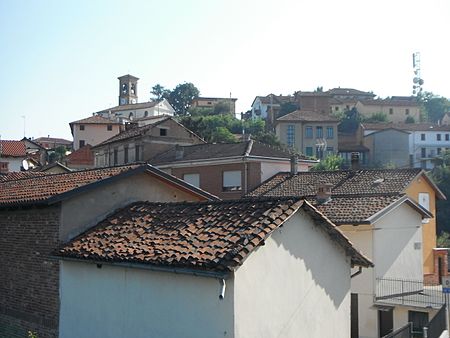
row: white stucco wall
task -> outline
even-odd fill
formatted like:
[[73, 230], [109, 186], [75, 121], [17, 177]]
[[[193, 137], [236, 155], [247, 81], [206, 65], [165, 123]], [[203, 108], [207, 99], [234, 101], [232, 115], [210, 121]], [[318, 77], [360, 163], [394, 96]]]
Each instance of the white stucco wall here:
[[11, 172], [17, 172], [21, 171], [22, 162], [24, 159], [25, 158], [6, 157], [2, 158], [0, 158], [0, 162], [8, 162], [8, 171]]
[[135, 201], [170, 202], [195, 200], [199, 200], [199, 198], [175, 187], [167, 184], [147, 173], [143, 173], [118, 180], [81, 194], [63, 202], [62, 206], [60, 236], [61, 241], [66, 241], [70, 239], [96, 224], [118, 208], [123, 207]]
[[[378, 337], [378, 310], [373, 306], [376, 289], [376, 278], [423, 280], [422, 249], [415, 249], [414, 243], [422, 243], [421, 216], [408, 205], [404, 203], [375, 221], [373, 225], [347, 226], [339, 227], [344, 233], [375, 265], [374, 269], [364, 269], [362, 273], [352, 279], [351, 291], [358, 294], [359, 316], [359, 330], [360, 338], [371, 338]], [[388, 292], [393, 293], [398, 293], [412, 291], [404, 288], [400, 291], [401, 284], [391, 283]], [[394, 327], [400, 327], [408, 322], [394, 319]], [[398, 284], [399, 290], [394, 290]]]
[[236, 337], [337, 337], [348, 338], [350, 334], [350, 263], [343, 250], [339, 247], [301, 211], [293, 217], [282, 227], [274, 232], [264, 245], [256, 250], [235, 273], [235, 325]]
[[127, 337], [140, 338], [156, 337], [160, 338], [185, 337], [206, 338], [233, 337], [233, 279], [228, 280], [224, 300], [219, 300], [220, 286], [218, 279], [163, 272], [158, 272], [133, 268], [126, 268], [103, 265], [100, 269], [93, 264], [74, 262], [62, 262], [60, 278], [61, 304], [59, 338], [77, 338], [84, 337], [119, 338]]

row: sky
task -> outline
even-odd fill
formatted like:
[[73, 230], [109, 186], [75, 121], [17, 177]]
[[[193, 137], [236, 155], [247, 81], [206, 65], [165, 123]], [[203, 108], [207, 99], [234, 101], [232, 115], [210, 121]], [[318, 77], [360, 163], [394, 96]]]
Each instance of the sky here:
[[419, 51], [421, 59], [421, 76], [424, 80], [424, 90], [450, 98], [449, 34], [450, 30], [450, 0], [380, 0], [376, 1], [346, 0], [279, 0], [275, 1], [231, 0], [144, 0], [124, 1], [102, 0], [28, 0], [0, 0], [0, 138], [6, 140], [46, 136], [72, 139], [69, 123], [90, 116], [95, 112], [118, 104], [119, 84], [117, 77], [128, 74], [139, 77], [138, 88], [139, 102], [149, 101], [152, 86], [158, 83], [171, 90], [179, 83], [191, 82], [199, 89], [202, 96], [219, 97], [237, 97], [237, 112], [249, 110], [254, 97], [271, 93], [287, 95], [299, 90], [310, 91], [321, 85], [325, 90], [340, 87], [371, 91], [381, 97], [412, 94], [412, 54]]

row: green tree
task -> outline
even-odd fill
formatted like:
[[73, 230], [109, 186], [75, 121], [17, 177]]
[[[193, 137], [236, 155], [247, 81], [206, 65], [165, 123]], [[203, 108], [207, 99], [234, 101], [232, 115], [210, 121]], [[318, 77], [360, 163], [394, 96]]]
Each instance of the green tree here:
[[296, 104], [292, 102], [285, 102], [280, 105], [280, 109], [278, 113], [277, 117], [281, 117], [297, 110], [298, 108], [297, 104]]
[[338, 131], [340, 132], [352, 134], [355, 133], [359, 126], [361, 121], [361, 117], [358, 111], [354, 106], [353, 108], [349, 110], [345, 110], [343, 118], [339, 124], [338, 127]]
[[160, 101], [165, 98], [168, 98], [170, 95], [170, 90], [166, 89], [161, 85], [159, 84], [155, 84], [157, 85], [153, 86], [151, 92], [150, 92], [153, 96], [152, 100], [156, 101]]
[[442, 248], [450, 248], [450, 235], [448, 232], [444, 231], [443, 231], [438, 235], [437, 240], [437, 247]]
[[[431, 171], [430, 175], [432, 179], [447, 198], [450, 197], [450, 151], [446, 151], [442, 156], [439, 163], [436, 164], [435, 168]], [[436, 214], [437, 226], [439, 231], [450, 231], [450, 200], [449, 199], [445, 200], [436, 200]]]
[[237, 140], [235, 136], [225, 127], [218, 127], [212, 132], [211, 137], [211, 142], [220, 143], [233, 143], [237, 142]]
[[382, 112], [376, 112], [378, 113], [373, 113], [370, 117], [366, 118], [363, 119], [363, 122], [375, 123], [378, 122], [388, 122], [388, 119], [386, 114]]
[[415, 121], [414, 117], [410, 116], [409, 116], [405, 119], [405, 123], [411, 124], [415, 123]]
[[168, 100], [170, 104], [171, 104], [175, 111], [176, 115], [181, 116], [187, 115], [190, 107], [194, 99], [198, 97], [200, 93], [198, 89], [191, 83], [184, 83], [178, 85], [170, 92]]
[[443, 116], [446, 112], [450, 111], [450, 102], [447, 98], [437, 95], [436, 95], [431, 92], [426, 92], [419, 96], [419, 101], [422, 105], [425, 111], [425, 114], [429, 122], [437, 123], [440, 119], [441, 120]]
[[326, 171], [337, 170], [341, 169], [343, 163], [343, 159], [340, 156], [336, 155], [331, 155], [326, 157], [326, 158], [322, 160], [311, 169], [313, 171]]

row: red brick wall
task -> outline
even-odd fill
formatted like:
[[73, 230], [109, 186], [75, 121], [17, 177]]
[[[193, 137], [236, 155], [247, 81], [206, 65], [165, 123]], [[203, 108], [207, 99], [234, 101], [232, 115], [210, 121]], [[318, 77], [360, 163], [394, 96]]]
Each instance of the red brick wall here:
[[[222, 192], [223, 175], [223, 171], [242, 170], [241, 181], [242, 187], [245, 181], [244, 176], [244, 163], [237, 163], [235, 164], [212, 165], [198, 166], [190, 168], [176, 168], [172, 169], [172, 175], [182, 179], [184, 174], [189, 174], [198, 173], [200, 176], [200, 188], [217, 196], [223, 199], [237, 199], [244, 195], [245, 190], [243, 186], [241, 191], [231, 192]], [[248, 162], [247, 165], [248, 179], [247, 192], [249, 192], [261, 183], [261, 164], [258, 162]]]
[[57, 337], [58, 333], [59, 301], [59, 262], [49, 258], [49, 253], [59, 245], [58, 230], [60, 219], [60, 207], [48, 207], [9, 211], [0, 210], [0, 337], [10, 338], [17, 337], [27, 337], [27, 332], [31, 331], [37, 334], [39, 338]]

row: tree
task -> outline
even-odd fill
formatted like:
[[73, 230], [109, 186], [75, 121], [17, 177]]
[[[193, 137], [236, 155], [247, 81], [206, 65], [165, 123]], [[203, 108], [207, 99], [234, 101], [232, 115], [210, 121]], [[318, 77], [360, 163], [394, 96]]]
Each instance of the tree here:
[[341, 169], [343, 162], [343, 158], [337, 155], [329, 155], [324, 159], [314, 166], [313, 165], [312, 171], [326, 171], [337, 170]]
[[198, 89], [191, 83], [184, 83], [178, 85], [170, 92], [168, 100], [170, 104], [171, 104], [175, 111], [176, 115], [180, 116], [184, 116], [188, 114], [188, 110], [190, 107], [194, 99], [198, 97], [200, 93]]
[[[450, 196], [450, 151], [446, 151], [441, 158], [441, 163], [437, 164], [433, 170], [432, 170], [430, 175], [439, 188], [445, 196]], [[441, 231], [445, 230], [450, 232], [450, 200], [436, 200], [436, 217], [438, 228]]]
[[442, 248], [450, 248], [450, 235], [448, 232], [442, 231], [439, 235], [437, 239], [437, 247]]
[[222, 143], [233, 143], [237, 142], [237, 140], [235, 136], [225, 127], [218, 127], [212, 132], [211, 137], [211, 142]]
[[369, 117], [362, 120], [365, 122], [373, 123], [378, 122], [388, 122], [388, 119], [386, 114], [382, 112], [376, 112], [378, 113], [374, 113]]
[[150, 93], [154, 96], [152, 100], [156, 101], [160, 101], [165, 98], [168, 98], [170, 95], [170, 90], [166, 89], [161, 85], [160, 84], [156, 84], [156, 85], [152, 87], [152, 89]]
[[353, 108], [344, 112], [344, 116], [339, 125], [338, 126], [338, 131], [341, 132], [351, 134], [355, 133], [359, 126], [361, 121], [361, 117], [359, 113], [355, 107], [353, 107]]
[[425, 111], [425, 114], [429, 122], [437, 123], [440, 119], [441, 120], [443, 116], [446, 112], [450, 111], [450, 102], [447, 98], [437, 95], [436, 95], [431, 92], [426, 92], [419, 96], [419, 101], [422, 105]]
[[278, 117], [281, 117], [297, 110], [298, 108], [297, 104], [290, 102], [285, 102], [280, 105], [280, 110], [278, 114]]
[[414, 124], [415, 122], [415, 121], [414, 117], [410, 116], [409, 116], [405, 119], [405, 123], [410, 124]]

